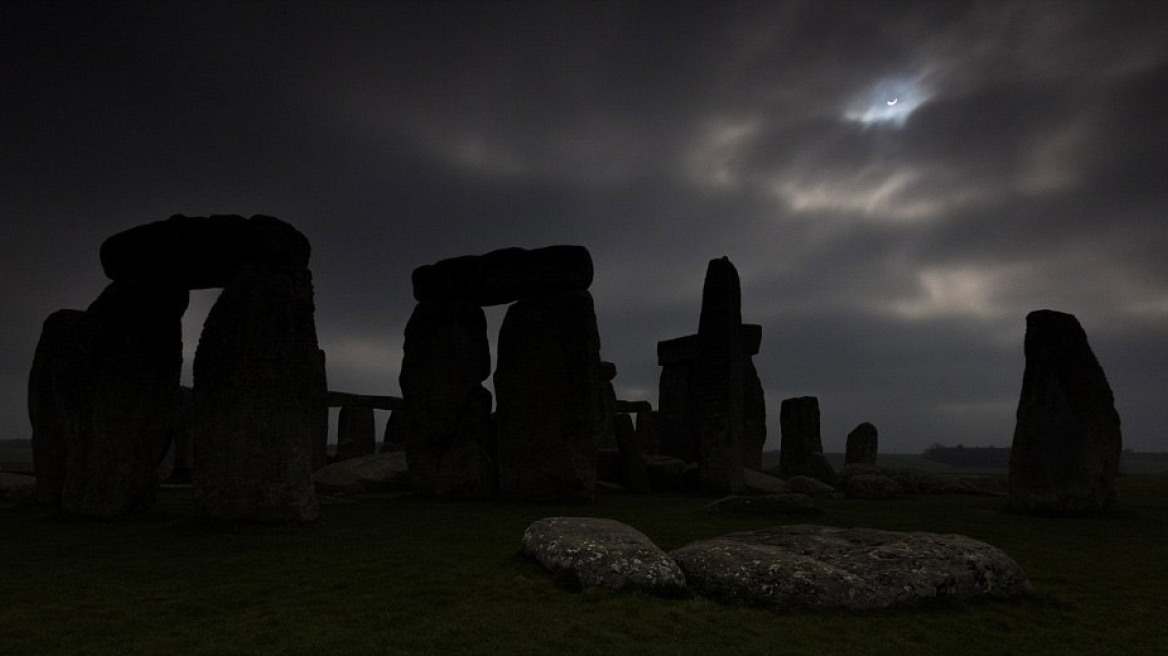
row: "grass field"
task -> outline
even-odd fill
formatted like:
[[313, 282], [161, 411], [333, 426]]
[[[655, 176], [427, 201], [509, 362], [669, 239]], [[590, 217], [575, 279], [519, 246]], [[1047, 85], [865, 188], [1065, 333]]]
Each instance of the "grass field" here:
[[157, 517], [113, 523], [67, 522], [29, 504], [0, 505], [0, 654], [622, 654], [1047, 654], [1168, 654], [1164, 593], [1168, 568], [1168, 478], [1123, 479], [1120, 508], [1111, 516], [1074, 519], [1033, 518], [1003, 513], [998, 497], [931, 496], [888, 501], [824, 500], [822, 524], [963, 533], [1002, 547], [1026, 569], [1036, 593], [1025, 600], [859, 614], [774, 612], [691, 599], [666, 599], [596, 590], [572, 592], [559, 587], [536, 565], [516, 554], [526, 524], [543, 516], [566, 514], [614, 517], [640, 528], [666, 550], [712, 535], [790, 522], [710, 516], [699, 510], [708, 499], [691, 496], [604, 496], [594, 504], [571, 506], [424, 500], [405, 494], [366, 495], [351, 503], [324, 506], [320, 522], [295, 528], [210, 526], [195, 519], [189, 488], [164, 489]]

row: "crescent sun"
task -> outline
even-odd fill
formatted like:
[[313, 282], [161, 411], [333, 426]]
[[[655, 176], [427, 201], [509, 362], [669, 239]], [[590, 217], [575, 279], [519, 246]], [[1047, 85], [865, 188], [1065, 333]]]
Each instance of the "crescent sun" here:
[[898, 98], [894, 98], [893, 100], [887, 101], [886, 102], [889, 107], [893, 106], [898, 102]]

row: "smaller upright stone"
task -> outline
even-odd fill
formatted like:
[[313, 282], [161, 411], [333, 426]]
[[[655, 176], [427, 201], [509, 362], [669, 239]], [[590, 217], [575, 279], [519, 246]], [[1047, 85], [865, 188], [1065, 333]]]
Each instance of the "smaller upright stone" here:
[[786, 399], [782, 401], [780, 411], [781, 444], [780, 461], [780, 475], [785, 478], [798, 475], [810, 476], [829, 484], [835, 484], [835, 474], [823, 454], [820, 430], [820, 412], [817, 398], [809, 396]]
[[1021, 394], [1017, 410], [1009, 473], [1009, 498], [1013, 508], [1029, 512], [1061, 514], [1104, 511], [1112, 504], [1115, 496], [1114, 485], [1122, 443], [1120, 420], [1106, 376], [1089, 345], [1084, 331], [1074, 315], [1041, 309], [1028, 314], [1024, 348], [1026, 362]]
[[341, 461], [356, 457], [374, 454], [376, 447], [376, 432], [374, 410], [370, 407], [341, 407], [338, 416], [338, 443], [335, 461]]
[[649, 492], [649, 484], [643, 457], [639, 449], [636, 433], [631, 416], [625, 413], [615, 414], [614, 430], [621, 470], [621, 482], [630, 493], [644, 493]]
[[876, 464], [878, 451], [878, 433], [876, 427], [868, 422], [862, 422], [847, 437], [845, 460], [845, 466], [855, 464]]

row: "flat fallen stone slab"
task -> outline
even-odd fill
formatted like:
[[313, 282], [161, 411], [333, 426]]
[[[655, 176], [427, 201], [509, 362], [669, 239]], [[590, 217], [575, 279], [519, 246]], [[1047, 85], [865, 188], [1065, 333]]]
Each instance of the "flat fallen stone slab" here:
[[322, 468], [313, 474], [312, 479], [317, 493], [333, 495], [402, 490], [410, 490], [410, 478], [405, 452], [390, 452], [357, 457], [334, 463]]
[[691, 589], [698, 594], [725, 601], [787, 609], [832, 609], [863, 610], [914, 605], [929, 599], [1006, 598], [1028, 593], [1032, 588], [1018, 564], [997, 547], [964, 536], [898, 532], [861, 528], [845, 529], [823, 526], [799, 525], [736, 533], [692, 543], [668, 554], [679, 564]]
[[680, 568], [644, 534], [627, 525], [612, 519], [583, 517], [549, 517], [534, 522], [526, 529], [522, 541], [522, 552], [534, 559], [551, 572], [568, 576], [581, 587], [603, 587], [615, 590], [636, 589], [658, 593], [675, 594], [684, 590], [685, 579]]

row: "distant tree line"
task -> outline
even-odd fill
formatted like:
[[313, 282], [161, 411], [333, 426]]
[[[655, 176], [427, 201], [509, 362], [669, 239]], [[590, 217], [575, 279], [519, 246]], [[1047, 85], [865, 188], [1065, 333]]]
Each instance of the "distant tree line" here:
[[1007, 447], [986, 446], [982, 447], [967, 447], [961, 444], [951, 447], [938, 444], [933, 444], [922, 453], [922, 457], [928, 460], [957, 467], [968, 468], [1005, 468], [1009, 466], [1011, 449]]

